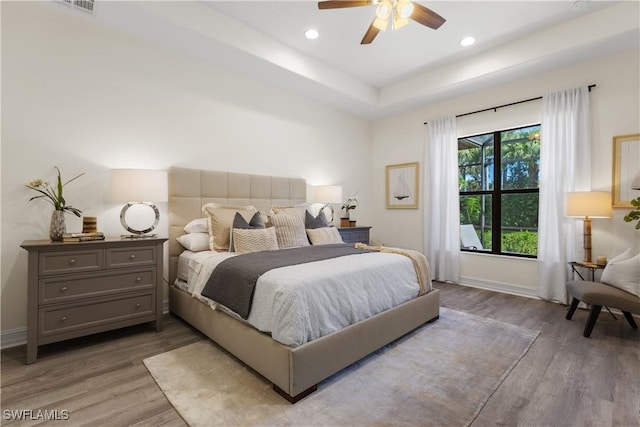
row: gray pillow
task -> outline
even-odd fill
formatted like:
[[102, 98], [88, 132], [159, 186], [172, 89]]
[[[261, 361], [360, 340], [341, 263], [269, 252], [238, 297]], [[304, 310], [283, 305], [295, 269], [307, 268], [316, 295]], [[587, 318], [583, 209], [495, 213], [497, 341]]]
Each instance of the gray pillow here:
[[257, 212], [252, 216], [249, 222], [238, 212], [236, 212], [234, 218], [231, 229], [229, 252], [235, 252], [235, 248], [233, 240], [233, 229], [265, 229], [265, 223], [263, 219], [261, 214]]
[[330, 226], [324, 214], [321, 209], [318, 215], [314, 218], [310, 212], [306, 211], [305, 216], [305, 229], [314, 229], [328, 227]]

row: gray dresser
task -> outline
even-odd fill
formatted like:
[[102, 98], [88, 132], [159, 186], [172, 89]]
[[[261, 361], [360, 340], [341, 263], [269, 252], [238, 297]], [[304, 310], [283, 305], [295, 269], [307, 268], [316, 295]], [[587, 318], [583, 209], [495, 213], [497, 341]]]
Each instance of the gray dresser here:
[[105, 331], [147, 322], [155, 322], [156, 331], [162, 331], [162, 310], [163, 244], [167, 238], [146, 238], [144, 239], [111, 240], [65, 243], [43, 240], [26, 241], [20, 246], [28, 251], [27, 355], [27, 364], [34, 363], [37, 358], [38, 346]]

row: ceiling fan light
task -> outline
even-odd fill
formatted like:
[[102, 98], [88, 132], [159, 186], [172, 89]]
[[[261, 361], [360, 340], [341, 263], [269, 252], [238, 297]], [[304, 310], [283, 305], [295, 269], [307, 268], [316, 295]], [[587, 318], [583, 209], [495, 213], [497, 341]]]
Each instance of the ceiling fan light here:
[[409, 18], [412, 14], [414, 10], [414, 6], [412, 2], [408, 0], [401, 0], [397, 3], [396, 8], [396, 15], [398, 15], [402, 18], [405, 19]]
[[395, 13], [394, 16], [392, 26], [393, 24], [393, 29], [396, 30], [401, 28], [408, 24], [408, 20], [404, 18], [402, 18], [399, 14]]
[[373, 26], [377, 28], [378, 30], [382, 31], [386, 31], [386, 30], [388, 26], [388, 19], [381, 19], [377, 17], [376, 18], [373, 23]]
[[385, 20], [390, 16], [392, 8], [392, 6], [389, 0], [385, 0], [378, 5], [376, 11], [376, 15], [378, 19]]

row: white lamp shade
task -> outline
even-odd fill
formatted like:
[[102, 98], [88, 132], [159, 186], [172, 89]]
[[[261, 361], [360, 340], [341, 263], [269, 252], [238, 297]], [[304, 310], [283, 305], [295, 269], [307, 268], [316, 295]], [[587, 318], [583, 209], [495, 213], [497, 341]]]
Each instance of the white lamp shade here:
[[342, 203], [342, 186], [324, 185], [320, 186], [315, 186], [314, 189], [314, 199], [313, 199], [315, 203]]
[[588, 192], [574, 192], [566, 193], [565, 214], [568, 217], [579, 217], [608, 218], [612, 216], [612, 196], [610, 192]]
[[167, 172], [158, 170], [130, 169], [113, 169], [111, 173], [110, 200], [116, 202], [154, 202], [159, 203], [168, 201], [168, 189]]

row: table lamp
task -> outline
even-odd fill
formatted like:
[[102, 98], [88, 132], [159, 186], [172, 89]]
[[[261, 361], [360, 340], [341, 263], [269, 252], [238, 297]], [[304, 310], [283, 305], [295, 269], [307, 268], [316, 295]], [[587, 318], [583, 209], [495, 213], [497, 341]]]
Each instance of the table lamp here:
[[612, 209], [611, 192], [600, 192], [584, 191], [582, 192], [574, 192], [566, 193], [565, 216], [570, 217], [584, 217], [583, 234], [584, 262], [588, 263], [592, 263], [591, 228], [591, 218], [607, 218], [611, 217]]
[[[123, 227], [132, 234], [128, 235], [122, 235], [121, 238], [134, 238], [155, 237], [155, 234], [148, 234], [156, 228], [159, 222], [159, 211], [155, 203], [164, 202], [168, 202], [168, 190], [167, 171], [136, 169], [115, 169], [111, 171], [111, 190], [110, 199], [113, 201], [126, 202], [121, 211], [120, 216], [120, 221]], [[126, 220], [126, 214], [129, 208], [135, 205], [146, 205], [154, 211], [155, 217], [154, 223], [150, 227], [138, 230], [129, 226]]]
[[329, 221], [330, 224], [333, 223], [334, 217], [334, 210], [333, 203], [342, 203], [342, 187], [333, 185], [321, 185], [314, 187], [314, 203], [322, 203], [324, 204], [320, 211], [323, 212], [325, 208], [329, 208], [331, 213], [331, 217]]

